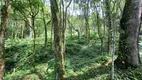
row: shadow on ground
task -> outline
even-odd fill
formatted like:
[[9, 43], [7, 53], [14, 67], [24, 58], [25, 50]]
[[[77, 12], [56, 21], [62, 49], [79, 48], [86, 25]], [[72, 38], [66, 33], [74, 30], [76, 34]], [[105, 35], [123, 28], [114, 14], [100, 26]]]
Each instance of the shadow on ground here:
[[[110, 73], [109, 75], [110, 71], [110, 66], [101, 66], [97, 68], [92, 68], [82, 74], [78, 75], [75, 75], [75, 71], [73, 75], [74, 76], [71, 76], [65, 79], [66, 80], [103, 80], [101, 79], [109, 80], [110, 78]], [[103, 76], [102, 77], [102, 75], [103, 75]]]

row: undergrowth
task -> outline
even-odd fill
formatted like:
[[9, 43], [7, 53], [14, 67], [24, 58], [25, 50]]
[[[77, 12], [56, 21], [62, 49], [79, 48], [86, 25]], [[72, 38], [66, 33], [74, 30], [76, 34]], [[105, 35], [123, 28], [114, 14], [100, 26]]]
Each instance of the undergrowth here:
[[[45, 49], [43, 41], [39, 38], [36, 39], [38, 40], [36, 43], [36, 54], [35, 56], [31, 56], [33, 52], [33, 41], [28, 39], [22, 40], [7, 40], [6, 43], [6, 69], [5, 80], [54, 80], [55, 76], [54, 67], [54, 51], [52, 50], [51, 49], [50, 45]], [[85, 39], [78, 40], [75, 38], [73, 39], [69, 39], [67, 40], [66, 49], [66, 65], [65, 63], [66, 75], [65, 80], [110, 80], [111, 75], [111, 64], [106, 65], [107, 62], [111, 60], [111, 59], [107, 52], [105, 48], [102, 49], [104, 51], [99, 51], [101, 50], [100, 44], [98, 44], [99, 38], [98, 41], [95, 40], [91, 40], [90, 43], [87, 43]], [[142, 79], [142, 71], [139, 69], [134, 69], [136, 70], [131, 69], [125, 70], [120, 70], [116, 68], [115, 69], [115, 80], [138, 80]], [[35, 71], [33, 71], [33, 67], [32, 62], [33, 58], [35, 61]], [[102, 52], [104, 53], [106, 54], [102, 54]]]

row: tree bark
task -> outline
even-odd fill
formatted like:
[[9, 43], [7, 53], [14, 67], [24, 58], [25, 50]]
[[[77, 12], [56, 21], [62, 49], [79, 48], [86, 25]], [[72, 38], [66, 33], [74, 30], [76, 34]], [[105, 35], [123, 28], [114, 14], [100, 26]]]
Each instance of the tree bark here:
[[[35, 56], [35, 55], [36, 51], [35, 53], [36, 49], [36, 36], [35, 23], [35, 16], [32, 16], [32, 21], [33, 33], [34, 40], [33, 41], [33, 46], [34, 44], [33, 49], [33, 56]], [[35, 57], [33, 59], [33, 63], [34, 65], [33, 65], [35, 68]]]
[[90, 34], [89, 21], [88, 23], [89, 19], [88, 20], [89, 16], [89, 0], [86, 0], [86, 1], [85, 14], [84, 13], [85, 21], [85, 27], [86, 31], [85, 35], [86, 33], [87, 42], [91, 41], [90, 40]]
[[33, 35], [33, 29], [31, 28], [33, 28], [31, 19], [29, 17], [27, 25], [28, 23], [29, 25], [29, 37], [32, 41]]
[[112, 27], [111, 23], [112, 25], [111, 16], [110, 4], [110, 0], [106, 0], [106, 6], [107, 12], [106, 10], [107, 21], [108, 33], [108, 52], [110, 53], [112, 43], [111, 45], [111, 33]]
[[[70, 5], [72, 1], [73, 0], [70, 0], [67, 6], [64, 5], [64, 0], [61, 1], [62, 3], [63, 15], [62, 13], [63, 17], [62, 20], [63, 18], [62, 27], [62, 31], [61, 36], [62, 34], [62, 39], [63, 45], [62, 43], [63, 47], [63, 51], [64, 57], [65, 60], [66, 52], [65, 54], [66, 48], [65, 49], [66, 45], [65, 47], [66, 41], [66, 34], [65, 36], [66, 32], [66, 26], [67, 20], [66, 22], [67, 14], [67, 10]], [[65, 10], [65, 11], [64, 12], [64, 10]]]
[[61, 25], [60, 20], [60, 16], [59, 18], [60, 14], [59, 9], [58, 10], [58, 5], [56, 0], [50, 0], [51, 7], [52, 21], [54, 29], [54, 40], [55, 54], [55, 66], [56, 76], [56, 80], [63, 80], [64, 78], [65, 71], [64, 68], [64, 54], [63, 51], [64, 53], [63, 49], [64, 45], [63, 47], [62, 34], [62, 29], [60, 23]]
[[103, 50], [102, 52], [103, 46], [103, 37], [100, 29], [101, 27], [100, 19], [98, 11], [97, 11], [96, 15], [97, 13], [97, 22], [98, 34], [99, 38], [101, 42], [101, 46], [100, 50], [103, 56]]
[[23, 20], [21, 23], [21, 39], [24, 39], [24, 24], [25, 24]]
[[3, 80], [4, 75], [5, 61], [5, 53], [4, 52], [5, 48], [4, 44], [5, 46], [5, 28], [8, 22], [8, 17], [11, 6], [9, 2], [10, 2], [10, 1], [6, 3], [6, 2], [7, 1], [3, 0], [0, 2], [2, 3], [1, 14], [1, 19], [0, 32], [0, 80]]
[[139, 55], [138, 44], [139, 31], [140, 27], [140, 14], [141, 14], [140, 10], [141, 4], [141, 0], [126, 0], [126, 1], [122, 17], [120, 23], [121, 30], [120, 33], [119, 44], [118, 57], [115, 62], [117, 66], [121, 67], [122, 68], [135, 67], [133, 68], [138, 67], [139, 67], [140, 63], [140, 59]]
[[53, 49], [53, 33], [54, 35], [53, 30], [53, 23], [52, 21], [51, 30], [51, 40], [50, 38], [51, 44], [50, 43], [51, 47], [50, 45], [51, 49], [52, 51]]
[[45, 33], [45, 39], [44, 46], [46, 49], [47, 45], [47, 39], [48, 41], [47, 36], [47, 26], [45, 18], [45, 14], [44, 9], [42, 6], [42, 10], [43, 20]]

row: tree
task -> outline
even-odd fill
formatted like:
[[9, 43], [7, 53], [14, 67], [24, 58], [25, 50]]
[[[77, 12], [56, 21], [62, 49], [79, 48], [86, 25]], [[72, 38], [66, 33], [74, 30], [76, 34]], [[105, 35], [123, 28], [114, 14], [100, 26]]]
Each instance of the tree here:
[[63, 9], [62, 7], [63, 11], [63, 12], [62, 16], [63, 14], [62, 19], [62, 25], [61, 23], [62, 27], [61, 26], [62, 30], [62, 34], [61, 32], [62, 37], [61, 35], [63, 43], [63, 49], [64, 59], [66, 55], [65, 51], [67, 49], [65, 48], [66, 46], [65, 47], [66, 41], [66, 36], [65, 35], [66, 31], [66, 27], [67, 19], [66, 21], [67, 17], [67, 10], [70, 5], [72, 1], [73, 0], [70, 0], [68, 4], [67, 5], [66, 7], [64, 1], [66, 0], [61, 0], [62, 5]]
[[11, 1], [9, 0], [10, 1], [4, 0], [1, 1], [2, 6], [1, 11], [1, 18], [0, 31], [0, 80], [3, 80], [4, 73], [5, 63], [5, 53], [4, 52], [5, 48], [4, 44], [5, 46], [5, 31], [6, 25], [8, 22], [8, 17], [11, 6]]
[[51, 22], [51, 19], [46, 25], [46, 20], [45, 16], [44, 5], [41, 9], [43, 18], [42, 18], [44, 26], [45, 32], [45, 40], [44, 47], [47, 47], [47, 42], [48, 44], [47, 37], [47, 24]]
[[85, 25], [85, 29], [86, 31], [85, 33], [87, 40], [88, 43], [90, 40], [90, 34], [89, 21], [89, 3], [90, 1], [89, 0], [85, 0], [85, 8], [84, 13]]
[[141, 0], [126, 0], [126, 2], [124, 8], [124, 9], [121, 20], [120, 21], [120, 29], [121, 29], [120, 31], [119, 44], [118, 57], [115, 62], [117, 66], [121, 67], [122, 68], [135, 67], [133, 68], [138, 67], [139, 67], [140, 63], [140, 59], [138, 45], [139, 34], [140, 24], [140, 14], [141, 14], [140, 10], [141, 4]]
[[112, 22], [111, 17], [111, 13], [110, 0], [105, 0], [106, 6], [107, 11], [106, 12], [107, 21], [108, 33], [108, 50], [110, 54], [111, 45], [112, 45], [110, 41], [111, 41], [111, 36], [112, 24], [111, 26]]
[[[33, 47], [33, 52], [32, 56], [36, 57], [35, 56], [36, 51], [35, 53], [36, 47], [36, 28], [35, 24], [36, 16], [37, 16], [39, 12], [39, 8], [41, 3], [39, 0], [27, 0], [23, 1], [15, 1], [13, 5], [15, 9], [19, 11], [24, 18], [25, 22], [27, 22], [30, 28], [30, 38], [32, 38], [32, 34], [34, 38], [33, 43], [34, 44]], [[35, 59], [33, 58], [32, 60], [34, 61], [32, 62], [34, 67], [35, 67]], [[25, 8], [25, 5], [29, 5], [27, 6]]]
[[65, 71], [64, 73], [65, 69], [64, 71], [64, 64], [65, 66], [64, 61], [64, 52], [63, 54], [64, 50], [63, 49], [64, 45], [63, 47], [62, 34], [62, 30], [60, 20], [61, 20], [60, 15], [61, 17], [60, 12], [58, 8], [58, 5], [56, 0], [50, 0], [51, 8], [52, 20], [54, 31], [54, 41], [55, 55], [55, 66], [56, 76], [56, 80], [63, 80], [64, 76], [63, 78]]
[[85, 30], [85, 35], [88, 43], [90, 40], [90, 33], [89, 20], [89, 12], [90, 4], [90, 0], [81, 0], [81, 2], [78, 1], [77, 4], [78, 2], [79, 6], [83, 13], [84, 23], [85, 21], [84, 25], [85, 23], [85, 28], [84, 26]]

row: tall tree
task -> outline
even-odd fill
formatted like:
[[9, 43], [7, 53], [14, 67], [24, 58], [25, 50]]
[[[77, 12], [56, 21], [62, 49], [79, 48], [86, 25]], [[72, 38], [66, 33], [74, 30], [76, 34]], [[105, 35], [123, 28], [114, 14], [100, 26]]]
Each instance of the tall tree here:
[[63, 48], [64, 59], [66, 54], [65, 53], [65, 49], [66, 45], [65, 47], [66, 42], [65, 39], [66, 41], [66, 36], [65, 35], [66, 31], [66, 27], [67, 19], [66, 21], [67, 15], [67, 10], [70, 5], [72, 1], [73, 0], [70, 0], [68, 4], [67, 5], [66, 7], [64, 2], [66, 1], [64, 0], [60, 1], [62, 2], [63, 12], [62, 16], [63, 15], [62, 21], [63, 19], [62, 26], [62, 34], [61, 32], [62, 36]]
[[140, 24], [140, 17], [141, 11], [140, 13], [141, 5], [141, 0], [126, 0], [124, 8], [122, 17], [120, 22], [120, 26], [121, 30], [120, 33], [119, 44], [118, 57], [115, 62], [116, 64], [117, 65], [118, 65], [123, 68], [134, 67], [138, 67], [140, 64], [140, 59], [138, 45], [139, 34]]
[[2, 7], [1, 10], [1, 18], [0, 31], [0, 80], [3, 80], [4, 73], [5, 63], [5, 55], [4, 51], [5, 47], [4, 48], [5, 42], [5, 31], [6, 25], [8, 22], [8, 17], [11, 6], [11, 1], [9, 0], [1, 0]]
[[[32, 37], [32, 34], [34, 38], [33, 43], [34, 44], [33, 47], [33, 52], [32, 56], [35, 56], [36, 51], [35, 53], [36, 47], [36, 27], [35, 23], [37, 15], [38, 15], [41, 2], [40, 0], [31, 0], [17, 1], [17, 0], [13, 2], [14, 4], [13, 5], [16, 11], [17, 10], [18, 10], [24, 19], [26, 23], [27, 22], [30, 28], [30, 37]], [[35, 60], [33, 57], [33, 63], [32, 61], [34, 68], [35, 66]], [[27, 5], [29, 6], [24, 6]]]
[[47, 41], [48, 43], [47, 38], [47, 26], [45, 16], [44, 7], [45, 6], [41, 7], [42, 14], [43, 18], [42, 18], [44, 26], [45, 32], [45, 41], [44, 46], [47, 47]]
[[63, 49], [64, 45], [63, 47], [62, 34], [62, 30], [60, 20], [61, 20], [60, 15], [61, 17], [60, 12], [58, 8], [58, 5], [56, 0], [50, 0], [51, 8], [52, 20], [54, 31], [54, 40], [55, 54], [55, 66], [56, 76], [56, 80], [63, 80], [64, 76], [64, 72], [65, 74], [64, 69], [64, 52], [63, 54], [64, 50]]
[[85, 4], [84, 19], [85, 19], [85, 28], [86, 32], [85, 32], [87, 40], [87, 42], [91, 41], [89, 40], [90, 38], [90, 34], [89, 21], [89, 2], [91, 1], [87, 0], [84, 1], [86, 1]]
[[111, 11], [110, 4], [110, 0], [105, 0], [106, 6], [106, 10], [107, 8], [106, 13], [107, 20], [108, 34], [108, 50], [110, 54], [111, 45], [111, 41], [110, 43], [111, 39], [111, 33], [112, 27], [111, 23], [112, 25], [111, 16]]

